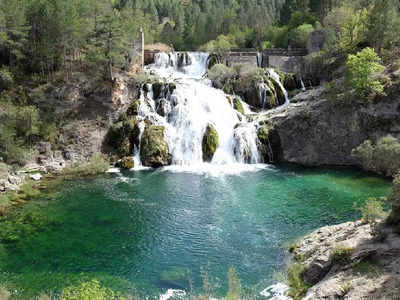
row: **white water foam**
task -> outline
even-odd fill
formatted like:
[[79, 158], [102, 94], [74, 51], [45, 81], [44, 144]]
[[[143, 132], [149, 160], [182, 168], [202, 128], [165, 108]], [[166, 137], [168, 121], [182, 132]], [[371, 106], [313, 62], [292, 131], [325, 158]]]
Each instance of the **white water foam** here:
[[291, 298], [286, 295], [289, 289], [290, 288], [286, 285], [282, 283], [279, 283], [272, 285], [267, 288], [259, 294], [263, 296], [270, 300], [292, 300], [292, 298]]

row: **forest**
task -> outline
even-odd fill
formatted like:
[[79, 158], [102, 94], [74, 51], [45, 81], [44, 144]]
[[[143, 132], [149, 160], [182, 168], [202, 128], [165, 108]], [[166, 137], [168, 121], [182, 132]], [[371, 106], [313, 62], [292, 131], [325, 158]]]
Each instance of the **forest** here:
[[[57, 132], [57, 126], [51, 116], [39, 108], [30, 104], [32, 97], [38, 97], [31, 91], [38, 86], [46, 90], [46, 84], [58, 85], [86, 75], [111, 82], [113, 72], [127, 71], [131, 62], [128, 53], [141, 27], [144, 31], [146, 44], [161, 42], [172, 46], [177, 50], [205, 50], [209, 52], [223, 52], [235, 47], [263, 49], [274, 47], [306, 47], [311, 31], [323, 31], [326, 36], [325, 47], [319, 52], [310, 54], [308, 58], [311, 73], [319, 79], [331, 80], [333, 75], [344, 63], [347, 55], [356, 53], [366, 47], [374, 48], [387, 65], [398, 58], [397, 50], [400, 43], [400, 32], [399, 2], [394, 0], [325, 0], [319, 1], [311, 0], [162, 0], [1, 0], [0, 5], [0, 103], [3, 109], [2, 119], [8, 120], [0, 125], [0, 152], [5, 161], [18, 162], [24, 148], [41, 139], [53, 141]], [[333, 72], [321, 72], [327, 68]], [[325, 78], [328, 73], [331, 78]]]

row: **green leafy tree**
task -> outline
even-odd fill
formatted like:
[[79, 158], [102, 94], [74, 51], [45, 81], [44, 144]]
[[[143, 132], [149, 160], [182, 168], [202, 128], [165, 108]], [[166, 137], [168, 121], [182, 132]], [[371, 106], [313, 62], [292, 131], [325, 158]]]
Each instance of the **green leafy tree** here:
[[385, 68], [379, 63], [380, 59], [373, 49], [368, 47], [354, 55], [350, 54], [347, 59], [346, 63], [347, 73], [347, 82], [350, 86], [354, 88], [357, 95], [361, 97], [364, 97], [371, 93], [382, 94], [384, 89], [383, 84], [376, 78], [376, 74], [383, 71]]

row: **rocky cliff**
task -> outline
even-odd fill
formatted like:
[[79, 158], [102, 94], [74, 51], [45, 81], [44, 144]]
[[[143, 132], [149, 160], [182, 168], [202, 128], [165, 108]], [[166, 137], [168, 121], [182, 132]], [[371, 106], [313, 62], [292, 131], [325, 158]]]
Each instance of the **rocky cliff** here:
[[303, 265], [302, 279], [306, 285], [310, 286], [304, 300], [337, 299], [358, 300], [362, 299], [391, 300], [398, 299], [400, 292], [400, 235], [392, 228], [385, 228], [380, 239], [376, 239], [370, 225], [358, 221], [333, 226], [323, 227], [299, 240], [292, 249], [299, 264]]
[[270, 113], [267, 118], [273, 125], [275, 133], [279, 136], [281, 149], [278, 149], [281, 154], [281, 161], [285, 162], [296, 163], [307, 166], [336, 165], [361, 165], [361, 161], [351, 155], [352, 150], [368, 139], [374, 141], [389, 134], [400, 139], [400, 96], [389, 96], [376, 103], [366, 103], [354, 100], [348, 103], [342, 102], [338, 103], [328, 99], [323, 87], [320, 88], [301, 93], [293, 98], [287, 108]]

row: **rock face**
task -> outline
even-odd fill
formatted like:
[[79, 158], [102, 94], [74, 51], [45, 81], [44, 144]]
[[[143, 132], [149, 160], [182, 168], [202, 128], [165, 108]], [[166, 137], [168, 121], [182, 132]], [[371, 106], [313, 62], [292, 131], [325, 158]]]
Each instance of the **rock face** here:
[[360, 161], [351, 155], [352, 150], [368, 139], [375, 140], [388, 134], [400, 138], [400, 104], [399, 99], [388, 97], [375, 104], [364, 104], [355, 102], [350, 105], [343, 104], [338, 105], [327, 99], [323, 87], [303, 93], [291, 100], [291, 104], [283, 110], [269, 114], [269, 118], [280, 140], [281, 152], [281, 161], [301, 164], [307, 166], [334, 165], [359, 165]]
[[[302, 280], [311, 285], [304, 300], [330, 299], [350, 299], [354, 300], [365, 299], [393, 299], [400, 294], [400, 235], [389, 228], [382, 229], [385, 238], [382, 242], [373, 238], [371, 229], [369, 224], [359, 222], [350, 222], [338, 225], [324, 227], [304, 237], [297, 242], [293, 251], [296, 258], [306, 265]], [[348, 251], [345, 260], [335, 260], [335, 255], [340, 247], [347, 247]]]
[[168, 152], [168, 147], [165, 141], [164, 130], [165, 130], [163, 126], [147, 125], [143, 133], [141, 141], [140, 150], [140, 154], [143, 166], [153, 167], [155, 168], [170, 165], [171, 163], [171, 158]]
[[398, 226], [400, 231], [400, 174], [398, 174], [395, 178], [393, 182], [392, 194], [391, 195], [392, 210], [389, 220], [390, 223]]
[[218, 147], [219, 142], [218, 138], [218, 134], [213, 125], [211, 125], [211, 124], [207, 126], [202, 142], [203, 160], [206, 162], [211, 162], [215, 152]]
[[258, 147], [259, 151], [262, 156], [265, 163], [271, 163], [280, 160], [281, 155], [280, 150], [281, 148], [280, 143], [280, 139], [276, 131], [270, 123], [266, 122], [260, 122], [259, 127], [257, 132], [258, 142]]

